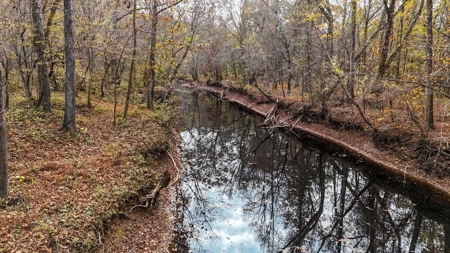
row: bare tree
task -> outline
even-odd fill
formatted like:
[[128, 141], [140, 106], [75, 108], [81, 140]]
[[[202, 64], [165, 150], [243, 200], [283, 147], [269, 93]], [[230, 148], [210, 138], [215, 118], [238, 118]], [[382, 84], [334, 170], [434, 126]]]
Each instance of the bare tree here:
[[66, 131], [76, 132], [75, 115], [75, 67], [74, 44], [74, 36], [73, 13], [73, 4], [72, 0], [64, 0], [64, 31], [65, 45], [64, 49], [65, 53], [65, 65], [66, 69], [65, 90], [65, 100], [64, 119], [62, 129]]
[[427, 34], [426, 53], [426, 67], [425, 65], [427, 87], [426, 88], [426, 123], [425, 127], [427, 131], [434, 129], [433, 100], [434, 100], [433, 95], [433, 91], [431, 87], [432, 83], [431, 77], [433, 70], [433, 10], [433, 0], [426, 0], [426, 30]]
[[356, 21], [356, 15], [357, 8], [356, 10], [357, 5], [356, 0], [352, 0], [351, 5], [351, 31], [350, 42], [349, 63], [349, 71], [348, 84], [347, 88], [350, 95], [350, 99], [354, 99], [355, 97], [355, 93], [354, 89], [355, 83], [355, 63], [354, 59], [356, 43], [356, 30], [357, 26]]
[[133, 16], [132, 20], [133, 38], [133, 49], [132, 53], [131, 64], [129, 72], [129, 76], [128, 85], [125, 104], [123, 119], [127, 118], [128, 110], [131, 94], [131, 92], [133, 88], [133, 82], [132, 84], [133, 79], [133, 75], [135, 62], [136, 54], [137, 39], [136, 18], [136, 9], [137, 7], [136, 0], [134, 0], [133, 3]]
[[51, 112], [51, 107], [50, 102], [51, 96], [50, 91], [48, 69], [47, 64], [46, 45], [45, 40], [46, 42], [45, 33], [43, 28], [42, 5], [41, 0], [34, 0], [31, 2], [32, 10], [32, 15], [34, 30], [34, 44], [36, 52], [38, 56], [38, 76], [40, 91], [37, 105], [38, 107], [42, 104], [44, 112]]
[[0, 198], [5, 198], [8, 194], [8, 162], [7, 157], [8, 159], [7, 148], [7, 134], [5, 118], [6, 93], [6, 85], [3, 78], [2, 65], [0, 62]]

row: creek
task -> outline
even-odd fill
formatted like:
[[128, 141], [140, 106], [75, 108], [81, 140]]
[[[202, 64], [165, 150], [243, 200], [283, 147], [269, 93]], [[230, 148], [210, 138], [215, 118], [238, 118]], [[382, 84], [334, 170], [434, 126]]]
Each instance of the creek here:
[[197, 92], [184, 91], [183, 114], [180, 134], [182, 139], [180, 150], [184, 166], [181, 175], [181, 182], [177, 190], [176, 224], [174, 230], [175, 238], [171, 247], [172, 252], [209, 252], [213, 253], [262, 252], [449, 252], [450, 242], [450, 218], [448, 203], [434, 202], [436, 193], [420, 190], [412, 197], [408, 195], [409, 189], [420, 189], [420, 185], [410, 185], [405, 182], [392, 181], [387, 175], [380, 176], [373, 173], [376, 169], [342, 152], [290, 136], [274, 129], [261, 126], [262, 120], [239, 107], [228, 102]]

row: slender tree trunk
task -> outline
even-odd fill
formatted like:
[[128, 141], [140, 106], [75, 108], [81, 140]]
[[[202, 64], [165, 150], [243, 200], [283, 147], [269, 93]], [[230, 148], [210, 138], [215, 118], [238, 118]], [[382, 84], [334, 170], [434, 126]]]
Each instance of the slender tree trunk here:
[[[87, 104], [86, 104], [88, 108], [92, 108], [91, 96], [92, 90], [92, 85], [93, 71], [93, 67], [90, 67], [89, 70], [89, 77], [87, 93]], [[93, 61], [93, 57], [92, 48], [89, 48], [89, 65], [91, 65]]]
[[[51, 30], [52, 25], [54, 24], [54, 20], [58, 9], [60, 4], [60, 0], [54, 0], [51, 4], [50, 10], [50, 14], [48, 16], [46, 26], [44, 31], [45, 35], [45, 38], [49, 38]], [[48, 55], [49, 73], [49, 79], [56, 80], [55, 75], [54, 67], [55, 67], [57, 60], [55, 61], [54, 53], [50, 52]], [[51, 51], [51, 44], [48, 39], [47, 41], [46, 39], [46, 47]], [[58, 85], [56, 81], [54, 83], [54, 91], [58, 91]]]
[[38, 76], [39, 84], [40, 88], [38, 101], [37, 105], [38, 107], [42, 104], [44, 112], [51, 112], [51, 108], [50, 101], [51, 97], [50, 93], [49, 78], [48, 72], [46, 51], [45, 36], [43, 25], [42, 8], [42, 4], [40, 0], [33, 0], [31, 4], [32, 10], [32, 15], [34, 30], [34, 37], [33, 41], [38, 57]]
[[434, 101], [433, 91], [431, 87], [432, 85], [432, 77], [431, 77], [433, 70], [433, 10], [433, 0], [426, 0], [426, 5], [427, 10], [426, 19], [427, 42], [426, 47], [426, 78], [427, 86], [425, 91], [426, 93], [426, 125], [425, 127], [427, 131], [434, 129], [434, 120], [433, 99]]
[[309, 21], [306, 26], [306, 46], [305, 44], [306, 50], [306, 70], [307, 72], [304, 78], [303, 77], [304, 83], [302, 89], [306, 91], [308, 95], [309, 93], [309, 105], [314, 106], [314, 103], [312, 95], [312, 83], [311, 85], [312, 79], [311, 75], [312, 69], [312, 41], [311, 37], [312, 37], [311, 33], [312, 27], [312, 25]]
[[[363, 37], [363, 42], [365, 46], [368, 42], [368, 32], [370, 20], [370, 11], [372, 7], [372, 0], [369, 0], [365, 8], [364, 18]], [[367, 51], [364, 49], [361, 55], [361, 62], [364, 67], [366, 67]]]
[[151, 17], [152, 19], [151, 23], [150, 42], [150, 66], [149, 64], [150, 72], [150, 81], [148, 86], [147, 99], [147, 108], [149, 109], [153, 109], [154, 103], [154, 89], [156, 85], [156, 45], [157, 35], [158, 13], [158, 9], [159, 1], [155, 0], [153, 0]]
[[136, 54], [137, 40], [136, 19], [136, 0], [134, 0], [133, 3], [133, 20], [132, 24], [133, 28], [133, 47], [132, 56], [129, 74], [128, 88], [127, 91], [125, 105], [123, 119], [127, 118], [129, 104], [132, 90], [133, 86], [133, 75], [135, 62]]
[[[397, 80], [400, 80], [400, 73], [402, 56], [402, 52], [400, 51], [398, 54], [396, 62], [395, 71], [395, 75]], [[403, 16], [401, 16], [400, 19], [400, 27], [398, 32], [398, 34], [399, 32], [397, 44], [402, 43], [403, 30], [404, 22]], [[403, 8], [401, 11], [401, 15], [403, 15]]]
[[105, 95], [105, 91], [106, 87], [105, 87], [107, 82], [107, 78], [110, 66], [111, 66], [110, 62], [107, 59], [105, 55], [104, 68], [104, 73], [103, 75], [100, 90], [101, 88], [101, 97], [103, 98]]
[[8, 193], [8, 162], [7, 157], [8, 159], [7, 148], [7, 134], [5, 118], [6, 93], [6, 84], [3, 77], [2, 69], [2, 65], [0, 62], [0, 199], [7, 197]]
[[444, 242], [445, 240], [444, 247], [444, 253], [450, 253], [450, 224], [444, 224]]
[[369, 236], [369, 245], [366, 251], [368, 253], [375, 253], [376, 251], [376, 245], [377, 241], [376, 234], [376, 216], [377, 214], [375, 198], [376, 191], [375, 191], [373, 187], [369, 188], [369, 195], [370, 197], [368, 198], [367, 211], [366, 209], [368, 220], [366, 224], [367, 224], [367, 228]]
[[336, 222], [338, 223], [336, 235], [337, 243], [337, 252], [342, 252], [342, 240], [344, 236], [343, 232], [344, 230], [344, 218], [345, 204], [346, 188], [347, 190], [346, 182], [348, 178], [348, 168], [344, 168], [344, 169], [341, 180], [341, 186], [339, 198], [339, 205], [336, 210], [336, 217], [337, 221]]
[[327, 13], [328, 13], [327, 18], [327, 48], [330, 60], [333, 56], [334, 52], [334, 40], [333, 36], [334, 32], [334, 25], [333, 14], [328, 2], [328, 6], [325, 8]]
[[[333, 14], [330, 5], [328, 1], [325, 1], [326, 6], [323, 8], [319, 6], [320, 9], [327, 21], [327, 30], [325, 59], [324, 61], [327, 66], [329, 66], [334, 53], [334, 39], [333, 35], [334, 31], [334, 25]], [[321, 115], [326, 116], [328, 111], [327, 104], [327, 100], [326, 83], [328, 82], [322, 79], [320, 82], [320, 89], [321, 111]]]
[[65, 83], [65, 100], [64, 119], [62, 129], [66, 131], [76, 132], [75, 115], [75, 67], [74, 44], [74, 36], [73, 13], [73, 4], [72, 0], [64, 0], [64, 28], [65, 48], [64, 46], [65, 54], [65, 66], [66, 70]]
[[20, 51], [17, 46], [16, 52], [17, 50], [17, 53], [16, 53], [19, 70], [23, 82], [25, 94], [28, 99], [32, 99], [32, 94], [30, 86], [31, 81], [31, 75], [33, 66], [29, 66], [26, 46], [27, 41], [24, 34], [25, 34], [26, 30], [27, 29], [25, 29], [20, 32], [20, 36], [21, 42]]
[[392, 0], [389, 2], [386, 0], [384, 0], [386, 18], [385, 31], [381, 47], [381, 51], [379, 67], [378, 72], [378, 78], [383, 78], [388, 68], [388, 65], [386, 64], [388, 56], [390, 49], [391, 38], [393, 30], [393, 22], [394, 18], [395, 4], [396, 0]]
[[354, 93], [354, 82], [355, 66], [355, 62], [354, 58], [356, 42], [356, 0], [352, 0], [351, 5], [351, 32], [350, 43], [349, 64], [349, 76], [347, 88], [350, 95], [350, 96], [349, 100], [353, 100], [355, 96]]
[[[32, 99], [32, 94], [30, 86], [31, 80], [31, 74], [27, 70], [23, 71], [24, 70], [19, 70], [21, 74], [23, 83], [23, 87], [25, 92], [25, 96], [29, 99]], [[20, 69], [20, 66], [19, 67]]]
[[416, 251], [416, 246], [420, 233], [421, 224], [423, 219], [423, 216], [419, 211], [416, 217], [414, 225], [413, 234], [411, 240], [409, 249], [409, 253], [415, 253]]

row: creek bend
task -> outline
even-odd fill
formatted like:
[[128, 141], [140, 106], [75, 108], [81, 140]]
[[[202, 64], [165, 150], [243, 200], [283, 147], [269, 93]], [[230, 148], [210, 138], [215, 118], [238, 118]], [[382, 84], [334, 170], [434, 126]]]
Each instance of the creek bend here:
[[417, 184], [403, 186], [393, 182], [386, 175], [378, 176], [371, 173], [372, 168], [349, 157], [344, 153], [331, 151], [325, 147], [319, 148], [308, 142], [303, 142], [272, 129], [260, 127], [261, 120], [235, 105], [202, 93], [182, 91], [184, 95], [181, 151], [183, 164], [182, 180], [177, 190], [177, 207], [174, 245], [170, 245], [172, 252], [376, 252], [448, 252], [450, 244], [450, 227], [448, 203], [433, 202], [433, 193], [414, 194], [412, 198], [407, 197], [408, 189], [421, 187]]

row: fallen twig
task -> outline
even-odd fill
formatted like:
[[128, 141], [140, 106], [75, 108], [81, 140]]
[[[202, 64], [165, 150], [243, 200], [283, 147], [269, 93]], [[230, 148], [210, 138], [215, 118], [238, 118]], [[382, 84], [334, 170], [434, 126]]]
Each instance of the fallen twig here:
[[299, 121], [301, 117], [300, 115], [296, 121], [289, 130], [291, 130], [296, 126]]
[[167, 150], [167, 154], [171, 159], [175, 168], [177, 171], [177, 176], [175, 180], [168, 186], [171, 186], [175, 184], [175, 183], [179, 181], [179, 177], [180, 169], [175, 160]]

